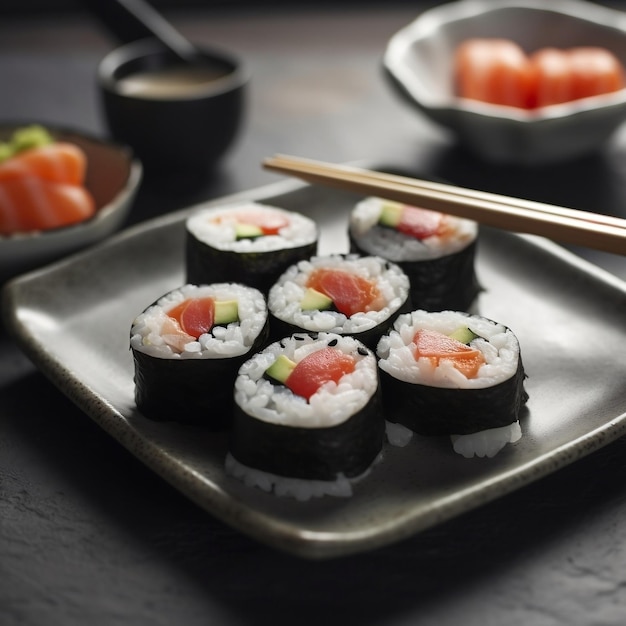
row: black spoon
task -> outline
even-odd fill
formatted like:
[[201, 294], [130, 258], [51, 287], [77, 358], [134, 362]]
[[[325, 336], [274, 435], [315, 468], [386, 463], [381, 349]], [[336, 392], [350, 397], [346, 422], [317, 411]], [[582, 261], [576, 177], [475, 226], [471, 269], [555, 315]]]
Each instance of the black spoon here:
[[197, 64], [202, 62], [202, 55], [194, 45], [180, 33], [158, 12], [148, 3], [143, 0], [83, 0], [84, 4], [121, 43], [129, 43], [149, 37], [157, 40], [178, 58], [186, 63]]

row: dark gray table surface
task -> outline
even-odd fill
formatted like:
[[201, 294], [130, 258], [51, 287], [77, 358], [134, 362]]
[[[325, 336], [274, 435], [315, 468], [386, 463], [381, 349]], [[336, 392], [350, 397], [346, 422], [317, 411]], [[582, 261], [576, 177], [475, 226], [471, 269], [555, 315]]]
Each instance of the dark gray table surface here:
[[[403, 542], [374, 552], [323, 562], [305, 561], [264, 547], [217, 521], [163, 482], [88, 419], [34, 367], [0, 327], [0, 625], [131, 625], [354, 624], [416, 625], [623, 624], [626, 619], [626, 441], [620, 440], [543, 480]], [[390, 35], [417, 15], [415, 6], [386, 4], [359, 10], [353, 5], [297, 10], [291, 6], [230, 12], [204, 9], [168, 14], [177, 27], [192, 39], [228, 48], [245, 58], [253, 75], [246, 125], [237, 144], [201, 189], [167, 189], [146, 182], [140, 190], [130, 222], [139, 221], [210, 198], [280, 180], [259, 166], [264, 156], [280, 152], [334, 161], [368, 160], [502, 193], [625, 216], [626, 138], [620, 131], [601, 153], [567, 164], [533, 170], [487, 165], [459, 150], [443, 131], [407, 109], [389, 90], [380, 72], [380, 56]], [[3, 18], [0, 24], [0, 119], [39, 119], [105, 134], [95, 88], [95, 66], [113, 44], [87, 15], [64, 14], [54, 18]], [[582, 250], [578, 252], [625, 279], [626, 261], [621, 257]]]

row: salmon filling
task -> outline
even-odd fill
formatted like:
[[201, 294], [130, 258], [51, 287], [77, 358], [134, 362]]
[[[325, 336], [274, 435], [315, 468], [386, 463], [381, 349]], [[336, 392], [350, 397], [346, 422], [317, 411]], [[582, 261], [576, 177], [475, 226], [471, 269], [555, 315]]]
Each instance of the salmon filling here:
[[263, 236], [278, 235], [280, 231], [289, 225], [289, 221], [286, 216], [270, 210], [265, 211], [245, 210], [221, 215], [214, 218], [214, 223], [219, 224], [227, 223], [228, 224], [234, 223], [236, 234], [238, 238], [251, 238]]
[[218, 301], [211, 297], [201, 297], [197, 298], [188, 298], [167, 311], [167, 318], [161, 330], [166, 343], [180, 351], [189, 343], [198, 339], [203, 335], [212, 331], [214, 326], [225, 325], [238, 320], [238, 306], [236, 300], [224, 301]]
[[210, 331], [214, 324], [215, 302], [213, 298], [208, 297], [204, 298], [190, 299], [184, 301], [169, 311], [167, 315], [177, 321], [182, 331], [193, 338], [198, 339], [201, 335]]
[[329, 297], [338, 311], [349, 317], [359, 312], [378, 311], [384, 306], [381, 295], [375, 283], [367, 279], [347, 271], [323, 268], [318, 268], [311, 273], [305, 287], [313, 289]]
[[308, 399], [324, 384], [331, 381], [337, 382], [345, 375], [351, 373], [355, 370], [355, 362], [354, 358], [336, 349], [329, 347], [314, 352], [308, 355], [299, 362], [285, 381], [285, 385], [295, 394]]
[[478, 350], [442, 333], [425, 329], [419, 329], [412, 340], [415, 345], [414, 355], [416, 359], [427, 357], [436, 368], [444, 361], [451, 362], [454, 367], [468, 378], [477, 378], [480, 367], [486, 362], [483, 354]]

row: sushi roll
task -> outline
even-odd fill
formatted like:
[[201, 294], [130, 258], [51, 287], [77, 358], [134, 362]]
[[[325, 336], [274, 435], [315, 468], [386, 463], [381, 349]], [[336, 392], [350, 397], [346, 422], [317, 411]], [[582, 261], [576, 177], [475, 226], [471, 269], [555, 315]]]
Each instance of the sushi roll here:
[[416, 310], [397, 319], [392, 330], [380, 340], [377, 349], [385, 409], [387, 419], [422, 435], [451, 435], [455, 451], [465, 456], [493, 456], [504, 446], [517, 440], [521, 435], [519, 416], [528, 396], [524, 388], [525, 374], [518, 340], [512, 331], [503, 325], [483, 317], [454, 311], [431, 312]]
[[410, 279], [412, 300], [415, 307], [430, 311], [449, 310], [468, 311], [481, 289], [475, 273], [475, 258], [477, 245], [478, 225], [474, 221], [374, 197], [368, 197], [355, 205], [349, 219], [350, 251], [364, 255], [377, 255], [396, 263], [406, 272]]
[[378, 370], [375, 355], [358, 340], [330, 333], [321, 333], [315, 337], [308, 334], [295, 334], [272, 344], [252, 357], [241, 366], [235, 384], [235, 406], [226, 471], [249, 485], [280, 495], [303, 500], [325, 495], [351, 496], [353, 483], [366, 475], [381, 453], [384, 439], [385, 422], [381, 412]]
[[271, 334], [274, 339], [300, 331], [315, 332], [321, 331], [354, 336], [374, 350], [378, 340], [388, 329], [399, 314], [411, 310], [409, 279], [399, 266], [379, 257], [352, 255], [328, 255], [314, 257], [291, 266], [270, 289], [268, 296]]
[[166, 294], [136, 317], [130, 331], [130, 345], [134, 362], [135, 401], [138, 409], [144, 416], [157, 421], [173, 421], [207, 426], [217, 430], [229, 426], [233, 402], [233, 386], [239, 367], [253, 353], [267, 344], [269, 328], [266, 300], [261, 292], [248, 286], [232, 283], [217, 283], [200, 286], [187, 284]]
[[243, 283], [256, 288], [264, 293], [290, 265], [317, 253], [318, 229], [314, 221], [303, 215], [272, 206], [251, 202], [198, 210], [186, 220], [185, 260], [187, 282], [194, 284], [207, 284], [224, 281]]

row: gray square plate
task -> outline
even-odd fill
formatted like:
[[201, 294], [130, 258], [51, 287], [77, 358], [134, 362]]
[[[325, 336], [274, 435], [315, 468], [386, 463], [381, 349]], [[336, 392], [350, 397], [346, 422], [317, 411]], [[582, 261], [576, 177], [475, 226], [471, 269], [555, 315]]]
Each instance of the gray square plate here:
[[[511, 327], [520, 340], [530, 399], [522, 423], [523, 438], [492, 459], [466, 459], [454, 453], [447, 438], [414, 438], [406, 448], [385, 446], [382, 460], [348, 499], [327, 497], [302, 503], [249, 488], [225, 474], [223, 467], [228, 437], [174, 424], [155, 423], [144, 418], [134, 407], [133, 363], [127, 340], [131, 322], [148, 304], [184, 281], [184, 221], [197, 206], [133, 227], [82, 253], [9, 282], [3, 289], [3, 317], [8, 330], [36, 365], [93, 420], [158, 474], [211, 514], [262, 542], [302, 557], [322, 559], [371, 549], [400, 540], [503, 495], [580, 458], [626, 433], [626, 331], [626, 284], [545, 240], [482, 228], [476, 270], [484, 289], [478, 299], [477, 312]], [[211, 205], [245, 199], [274, 204], [313, 216], [321, 226], [321, 253], [347, 251], [347, 216], [358, 196], [289, 181], [215, 201]]]

